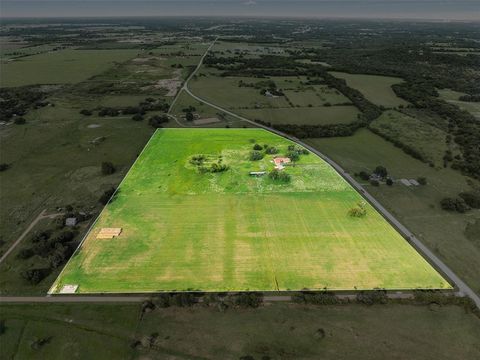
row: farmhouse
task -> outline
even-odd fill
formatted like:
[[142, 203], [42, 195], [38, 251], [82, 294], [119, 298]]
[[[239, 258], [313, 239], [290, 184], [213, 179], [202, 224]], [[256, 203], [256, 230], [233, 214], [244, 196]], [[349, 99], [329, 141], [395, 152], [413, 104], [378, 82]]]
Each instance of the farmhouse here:
[[284, 169], [285, 165], [291, 162], [291, 159], [287, 157], [275, 157], [273, 161], [277, 170], [281, 170]]

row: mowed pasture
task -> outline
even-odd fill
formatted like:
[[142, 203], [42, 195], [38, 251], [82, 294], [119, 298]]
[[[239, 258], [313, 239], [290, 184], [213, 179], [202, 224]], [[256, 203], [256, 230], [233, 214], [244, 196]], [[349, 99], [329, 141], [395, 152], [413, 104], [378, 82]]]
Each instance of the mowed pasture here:
[[402, 82], [404, 81], [400, 78], [374, 75], [358, 74], [352, 74], [341, 72], [329, 72], [334, 76], [346, 80], [347, 85], [352, 88], [356, 89], [362, 93], [366, 99], [379, 106], [384, 106], [388, 108], [397, 107], [401, 105], [407, 105], [408, 102], [398, 97], [394, 92], [391, 86]]
[[373, 172], [376, 166], [381, 165], [385, 166], [393, 179], [414, 179], [424, 176], [427, 180], [427, 186], [416, 186], [406, 187], [396, 180], [393, 186], [382, 185], [378, 187], [365, 185], [370, 193], [439, 257], [459, 276], [465, 281], [476, 291], [480, 291], [478, 280], [478, 264], [480, 260], [480, 248], [479, 243], [473, 241], [467, 237], [466, 231], [469, 225], [480, 220], [480, 211], [472, 210], [467, 215], [441, 210], [440, 201], [446, 197], [456, 197], [459, 193], [470, 190], [480, 185], [478, 182], [450, 168], [434, 167], [415, 159], [385, 140], [366, 129], [361, 129], [355, 135], [350, 137], [322, 139], [310, 139], [306, 141], [341, 165], [345, 170], [352, 174], [361, 171]]
[[427, 161], [438, 166], [442, 166], [444, 154], [447, 149], [446, 140], [447, 134], [442, 130], [423, 121], [422, 117], [415, 117], [393, 110], [387, 110], [370, 124], [370, 128], [386, 137], [399, 142], [413, 149]]
[[[362, 201], [361, 196], [327, 164], [314, 154], [303, 154], [297, 162], [283, 170], [291, 176], [290, 183], [277, 183], [268, 176], [250, 177], [249, 171], [271, 171], [273, 155], [266, 155], [262, 160], [250, 161], [249, 155], [254, 143], [275, 146], [284, 155], [292, 142], [261, 129], [163, 129], [156, 132], [123, 181], [115, 197], [105, 208], [79, 248], [49, 291], [56, 294], [65, 284], [77, 284], [79, 293], [124, 293], [191, 290], [212, 291], [330, 289], [373, 289], [450, 288], [449, 284], [369, 205], [365, 204], [367, 215], [361, 218], [349, 217], [348, 211]], [[208, 162], [217, 161], [228, 166], [228, 170], [219, 173], [201, 172], [191, 161], [195, 155], [204, 155]], [[98, 232], [105, 227], [122, 229], [121, 236], [111, 239], [96, 239]]]
[[349, 124], [355, 119], [359, 113], [358, 109], [353, 106], [333, 106], [329, 107], [321, 106], [322, 107], [300, 108], [302, 109], [295, 108], [277, 109], [273, 108], [253, 109], [246, 109], [238, 110], [238, 113], [245, 116], [250, 119], [258, 119], [275, 124], [297, 124], [316, 125], [339, 124]]
[[2, 62], [0, 69], [0, 87], [12, 87], [41, 84], [58, 84], [75, 83], [83, 81], [94, 75], [99, 74], [111, 67], [115, 63], [120, 63], [129, 59], [137, 55], [139, 50], [122, 49], [116, 50], [73, 50], [69, 49], [58, 51], [45, 53], [24, 57], [7, 62]]
[[[307, 79], [303, 77], [271, 77], [267, 79], [262, 79], [250, 77], [222, 77], [214, 72], [204, 76], [200, 76], [189, 83], [191, 90], [197, 94], [201, 94], [202, 98], [253, 120], [260, 120], [274, 124], [298, 124], [319, 125], [343, 123], [347, 124], [356, 120], [360, 110], [350, 104], [350, 100], [336, 90], [323, 85], [305, 85]], [[270, 97], [261, 94], [261, 85], [259, 88], [239, 86], [240, 81], [249, 84], [259, 84], [269, 80], [274, 81], [278, 89], [282, 90], [286, 96]]]

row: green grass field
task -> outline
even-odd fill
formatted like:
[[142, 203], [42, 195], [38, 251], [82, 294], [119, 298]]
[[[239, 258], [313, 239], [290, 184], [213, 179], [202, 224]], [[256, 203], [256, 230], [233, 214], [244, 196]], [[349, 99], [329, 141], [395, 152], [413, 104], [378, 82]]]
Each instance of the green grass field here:
[[341, 72], [331, 72], [332, 75], [338, 78], [341, 78], [346, 80], [348, 86], [358, 90], [370, 101], [376, 105], [388, 107], [396, 107], [400, 105], [406, 105], [409, 103], [395, 95], [392, 89], [392, 85], [400, 83], [404, 80], [393, 77], [372, 75], [360, 74], [352, 74]]
[[468, 238], [465, 233], [467, 226], [480, 220], [480, 210], [473, 210], [466, 214], [452, 213], [441, 209], [440, 202], [444, 197], [454, 197], [464, 191], [470, 191], [480, 184], [450, 168], [433, 168], [428, 165], [405, 154], [402, 150], [366, 129], [361, 129], [354, 136], [340, 138], [318, 139], [308, 139], [308, 143], [329, 156], [351, 174], [362, 170], [372, 172], [378, 164], [385, 166], [391, 176], [395, 179], [415, 179], [419, 177], [426, 177], [428, 183], [426, 186], [408, 187], [396, 182], [393, 186], [381, 186], [377, 187], [365, 185], [370, 193], [400, 221], [406, 226], [433, 251], [474, 289], [480, 292], [480, 286], [478, 282], [478, 264], [480, 260], [480, 242], [475, 242]]
[[[292, 143], [267, 131], [256, 129], [164, 129], [157, 131], [120, 186], [117, 196], [104, 210], [82, 244], [49, 291], [56, 294], [64, 284], [78, 284], [81, 293], [141, 292], [195, 290], [215, 291], [238, 290], [359, 289], [383, 288], [396, 289], [419, 288], [450, 288], [449, 284], [370, 206], [366, 204], [367, 214], [364, 218], [351, 218], [347, 212], [363, 199], [328, 165], [313, 154], [302, 155], [298, 163], [283, 170], [291, 175], [291, 183], [277, 184], [267, 176], [258, 178], [248, 176], [249, 171], [273, 169], [272, 155], [266, 155], [261, 161], [250, 161], [248, 157], [254, 141], [276, 147], [282, 155]], [[190, 161], [193, 155], [205, 154], [207, 163], [219, 161], [230, 168], [221, 173], [201, 173]], [[103, 227], [122, 227], [122, 234], [117, 238], [100, 240], [95, 237]]]
[[456, 105], [463, 110], [470, 112], [474, 116], [478, 119], [480, 119], [480, 102], [471, 102], [463, 101], [459, 100], [459, 97], [467, 94], [448, 89], [442, 89], [437, 91], [441, 98], [446, 101], [452, 104]]
[[[357, 305], [319, 306], [278, 303], [273, 303], [254, 309], [229, 309], [221, 314], [216, 307], [196, 306], [192, 308], [158, 308], [141, 316], [141, 304], [67, 304], [1, 304], [0, 309], [7, 330], [0, 337], [0, 358], [5, 359], [29, 359], [48, 360], [81, 359], [123, 359], [127, 360], [154, 359], [208, 359], [237, 360], [248, 355], [257, 360], [264, 359], [364, 359], [377, 360], [405, 358], [405, 354], [415, 354], [413, 358], [428, 360], [445, 360], [450, 359], [477, 360], [479, 356], [478, 339], [480, 335], [480, 322], [477, 317], [458, 306], [422, 306], [395, 304], [371, 306]], [[33, 340], [50, 339], [45, 345], [39, 348], [32, 347]], [[318, 329], [323, 329], [326, 336], [322, 338], [318, 336]], [[139, 346], [132, 346], [136, 339], [142, 342]]]
[[54, 52], [49, 52], [37, 55], [30, 56], [6, 63], [2, 63], [0, 69], [0, 87], [9, 87], [40, 84], [53, 84], [76, 83], [87, 79], [106, 70], [116, 62], [123, 62], [135, 56], [139, 50], [65, 50]]
[[388, 137], [408, 146], [418, 152], [426, 160], [438, 166], [442, 166], [444, 154], [447, 149], [446, 140], [447, 133], [442, 130], [423, 121], [422, 117], [413, 117], [403, 113], [393, 110], [387, 110], [370, 124], [371, 128]]

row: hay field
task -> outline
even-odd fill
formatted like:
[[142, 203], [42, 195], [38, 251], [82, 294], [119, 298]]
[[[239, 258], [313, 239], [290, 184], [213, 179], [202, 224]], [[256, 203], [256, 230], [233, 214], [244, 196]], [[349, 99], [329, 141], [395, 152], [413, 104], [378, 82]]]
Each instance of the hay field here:
[[398, 97], [392, 89], [392, 85], [404, 82], [401, 78], [374, 75], [360, 74], [352, 74], [341, 72], [329, 72], [334, 76], [346, 80], [348, 86], [361, 92], [368, 100], [377, 105], [389, 108], [396, 107], [402, 105], [408, 105], [408, 102]]
[[75, 83], [86, 80], [92, 76], [102, 73], [116, 63], [120, 63], [136, 56], [139, 50], [130, 50], [126, 49], [116, 50], [77, 50], [68, 49], [59, 51], [44, 53], [25, 57], [8, 62], [2, 63], [0, 69], [0, 87], [12, 87], [41, 84], [58, 84]]
[[[331, 167], [313, 154], [302, 155], [295, 166], [288, 166], [284, 171], [290, 174], [292, 182], [279, 184], [267, 177], [249, 177], [249, 171], [273, 169], [272, 155], [266, 155], [261, 161], [249, 161], [249, 154], [255, 142], [277, 147], [283, 155], [291, 142], [261, 129], [163, 129], [157, 131], [124, 180], [116, 197], [104, 210], [82, 244], [49, 291], [56, 294], [64, 284], [79, 284], [79, 293], [110, 293], [197, 290], [209, 291], [331, 289], [369, 289], [377, 287], [393, 289], [420, 288], [448, 288], [449, 284], [370, 206], [366, 204], [367, 214], [364, 218], [352, 218], [346, 213], [362, 199]], [[219, 173], [201, 173], [191, 162], [192, 156], [204, 154], [209, 162], [218, 161], [229, 166], [229, 170]], [[122, 227], [122, 235], [113, 239], [96, 239], [96, 235], [103, 227]]]

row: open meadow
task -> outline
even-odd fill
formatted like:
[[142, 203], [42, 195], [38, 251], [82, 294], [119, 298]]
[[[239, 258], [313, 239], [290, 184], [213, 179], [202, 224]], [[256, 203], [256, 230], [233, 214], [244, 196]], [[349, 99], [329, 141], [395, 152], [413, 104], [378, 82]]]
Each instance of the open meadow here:
[[[328, 165], [318, 157], [299, 148], [299, 159], [281, 170], [291, 181], [280, 181], [269, 176], [248, 176], [251, 171], [273, 171], [273, 156], [262, 150], [263, 158], [254, 161], [250, 159], [252, 148], [273, 147], [283, 156], [294, 143], [261, 129], [163, 129], [157, 131], [127, 175], [113, 199], [106, 207], [51, 289], [50, 293], [58, 293], [66, 284], [77, 285], [79, 293], [121, 293], [196, 290], [209, 291], [331, 289], [373, 289], [451, 288], [449, 284], [369, 205], [363, 202], [362, 197]], [[106, 228], [121, 228], [121, 234], [111, 239], [100, 238]], [[357, 206], [365, 207], [366, 216], [350, 217], [349, 210]]]
[[[439, 203], [445, 196], [454, 196], [460, 192], [470, 190], [473, 180], [449, 168], [434, 168], [406, 154], [400, 149], [366, 129], [362, 129], [351, 137], [326, 139], [308, 139], [306, 142], [329, 156], [351, 174], [362, 171], [372, 172], [379, 165], [384, 165], [388, 169], [389, 175], [396, 181], [392, 187], [384, 185], [377, 187], [364, 183], [368, 191], [400, 221], [451, 267], [451, 268], [477, 291], [480, 290], [478, 283], [478, 264], [480, 260], [480, 242], [469, 239], [466, 232], [469, 227], [472, 229], [480, 223], [480, 211], [474, 210], [467, 214], [452, 213], [441, 209]], [[398, 179], [415, 179], [419, 177], [426, 177], [427, 186], [406, 187]], [[477, 187], [479, 182], [473, 182]]]
[[361, 74], [352, 74], [340, 72], [329, 72], [334, 76], [338, 78], [344, 79], [349, 87], [359, 90], [366, 99], [379, 106], [383, 106], [389, 108], [408, 104], [406, 101], [398, 97], [394, 92], [392, 88], [392, 85], [403, 82], [403, 80], [399, 78], [385, 76]]

